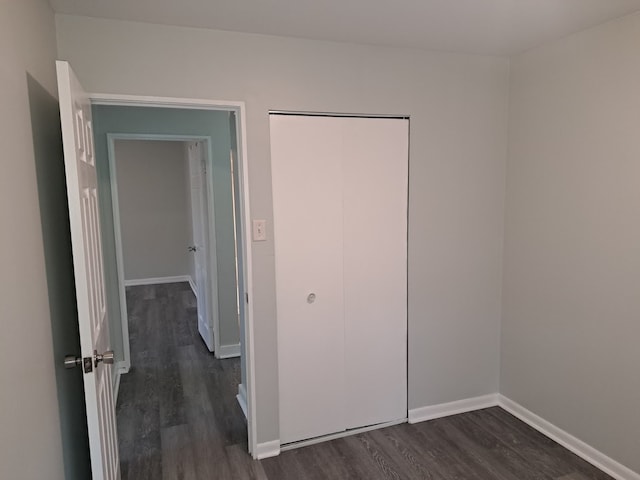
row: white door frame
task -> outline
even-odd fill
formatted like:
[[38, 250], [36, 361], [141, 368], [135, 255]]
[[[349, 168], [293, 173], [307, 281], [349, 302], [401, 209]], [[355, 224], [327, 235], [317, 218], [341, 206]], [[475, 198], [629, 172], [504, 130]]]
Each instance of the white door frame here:
[[[213, 188], [212, 144], [211, 137], [205, 136], [158, 134], [107, 133], [107, 147], [109, 163], [109, 172], [114, 230], [120, 309], [122, 328], [124, 358], [117, 363], [115, 384], [116, 388], [116, 395], [119, 382], [119, 376], [128, 372], [131, 366], [131, 359], [129, 339], [129, 329], [126, 296], [126, 290], [127, 282], [124, 277], [124, 267], [122, 237], [119, 202], [119, 194], [117, 180], [117, 170], [115, 148], [115, 142], [120, 140], [137, 141], [175, 141], [179, 142], [200, 141], [207, 143], [206, 152], [207, 173], [206, 177], [207, 199], [210, 206], [206, 227], [208, 234], [207, 248], [209, 252], [209, 256], [207, 264], [209, 285], [209, 293], [212, 307], [209, 313], [212, 320], [214, 334], [214, 345], [216, 356], [220, 349], [219, 327], [217, 260], [215, 229], [214, 199], [212, 194]], [[176, 277], [174, 281], [182, 281], [183, 279]]]
[[243, 285], [239, 285], [239, 294], [245, 296], [246, 305], [244, 322], [245, 326], [244, 337], [244, 359], [246, 367], [246, 379], [247, 403], [248, 445], [249, 451], [256, 459], [257, 451], [257, 429], [255, 385], [255, 366], [254, 343], [252, 260], [252, 253], [248, 235], [251, 230], [248, 160], [247, 151], [246, 118], [246, 110], [245, 103], [241, 101], [232, 101], [131, 95], [88, 93], [92, 105], [131, 106], [156, 107], [207, 110], [226, 111], [235, 113], [238, 155], [238, 179], [240, 204], [237, 206], [242, 220], [239, 225], [241, 235], [240, 240], [244, 266]]

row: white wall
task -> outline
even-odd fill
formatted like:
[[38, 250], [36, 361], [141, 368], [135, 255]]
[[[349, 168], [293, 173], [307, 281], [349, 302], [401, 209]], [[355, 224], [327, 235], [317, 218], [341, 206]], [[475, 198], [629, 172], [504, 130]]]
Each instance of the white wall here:
[[186, 160], [184, 143], [175, 141], [115, 140], [115, 153], [125, 280], [189, 275], [193, 254], [188, 251], [192, 237], [188, 164]]
[[508, 164], [501, 392], [639, 473], [640, 403], [640, 220], [640, 15], [634, 15], [578, 34], [513, 59], [510, 107], [510, 151]]
[[0, 237], [0, 314], [3, 330], [0, 336], [0, 478], [21, 480], [42, 479], [86, 479], [87, 458], [86, 419], [83, 426], [84, 411], [81, 371], [64, 371], [63, 354], [79, 352], [65, 188], [55, 74], [55, 27], [53, 13], [45, 0], [0, 1], [0, 142], [2, 146], [0, 184], [0, 218], [2, 222]]
[[87, 90], [99, 92], [238, 100], [246, 101], [252, 216], [268, 220], [268, 242], [253, 243], [255, 334], [259, 443], [278, 438], [278, 390], [274, 266], [268, 111], [272, 109], [314, 111], [404, 114], [411, 115], [411, 138], [409, 226], [409, 409], [496, 392], [498, 388], [504, 190], [507, 135], [508, 61], [501, 58], [445, 54], [263, 36], [69, 16], [57, 16], [59, 55], [70, 62]]

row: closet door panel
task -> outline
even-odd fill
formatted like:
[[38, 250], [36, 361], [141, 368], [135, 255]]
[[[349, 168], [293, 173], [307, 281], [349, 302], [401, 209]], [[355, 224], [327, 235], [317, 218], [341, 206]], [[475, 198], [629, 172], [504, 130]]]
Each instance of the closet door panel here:
[[407, 215], [408, 173], [408, 120], [348, 118], [343, 121], [343, 150], [345, 157], [343, 165], [344, 191], [344, 270], [345, 352], [347, 429], [403, 419], [407, 417]]
[[270, 119], [276, 268], [277, 310], [279, 370], [280, 439], [283, 444], [345, 430], [344, 331], [343, 300], [342, 162], [340, 157], [342, 133], [332, 118], [272, 115]]

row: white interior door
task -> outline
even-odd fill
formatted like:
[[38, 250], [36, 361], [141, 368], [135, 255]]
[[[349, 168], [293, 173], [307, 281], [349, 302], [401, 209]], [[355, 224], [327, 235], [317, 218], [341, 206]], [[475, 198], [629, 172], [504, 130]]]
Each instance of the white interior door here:
[[98, 204], [97, 180], [94, 153], [90, 102], [67, 62], [57, 61], [57, 72], [66, 175], [80, 338], [84, 385], [92, 470], [92, 479], [97, 480], [116, 480], [120, 478], [115, 409], [111, 380], [112, 376], [111, 365], [101, 361], [103, 353], [107, 359], [110, 348], [109, 327], [107, 315]]
[[343, 315], [342, 202], [341, 134], [333, 119], [272, 115], [270, 121], [275, 243], [279, 374], [280, 443], [288, 443], [345, 430], [344, 320]]
[[405, 419], [407, 412], [407, 234], [408, 120], [397, 119], [272, 115], [270, 121], [274, 212], [280, 401], [280, 441], [288, 443], [360, 427]]
[[190, 174], [192, 219], [194, 244], [192, 248], [195, 260], [197, 301], [198, 331], [210, 351], [214, 352], [214, 331], [211, 313], [211, 302], [209, 285], [207, 227], [208, 210], [206, 180], [206, 166], [202, 142], [190, 142], [187, 148]]
[[344, 163], [343, 170], [345, 188], [343, 192], [344, 252], [345, 341], [347, 346], [345, 353], [347, 428], [349, 429], [399, 420], [407, 417], [407, 206], [408, 184], [408, 120], [375, 118], [342, 118]]

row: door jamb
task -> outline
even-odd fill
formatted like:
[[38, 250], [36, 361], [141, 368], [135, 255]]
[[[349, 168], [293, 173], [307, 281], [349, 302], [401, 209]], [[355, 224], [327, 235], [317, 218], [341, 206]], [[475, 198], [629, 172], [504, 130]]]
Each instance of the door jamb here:
[[249, 452], [256, 458], [257, 452], [257, 412], [255, 383], [255, 360], [253, 312], [253, 278], [252, 255], [248, 235], [251, 229], [249, 182], [246, 125], [246, 110], [245, 103], [241, 101], [233, 101], [168, 97], [112, 94], [88, 93], [92, 105], [135, 106], [211, 110], [234, 112], [236, 125], [238, 156], [238, 177], [240, 205], [240, 239], [244, 263], [243, 291], [238, 294], [245, 296], [246, 307], [245, 314], [244, 349], [246, 372], [248, 443]]

